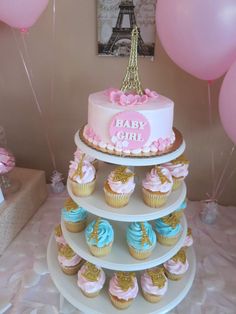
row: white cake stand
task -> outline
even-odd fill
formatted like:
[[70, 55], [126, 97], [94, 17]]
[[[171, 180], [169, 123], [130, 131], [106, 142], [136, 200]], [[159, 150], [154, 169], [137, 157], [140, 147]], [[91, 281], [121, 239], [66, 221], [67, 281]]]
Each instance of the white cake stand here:
[[[186, 236], [187, 232], [187, 222], [184, 216], [181, 221], [182, 228], [182, 232], [176, 244], [170, 247], [162, 245], [158, 243], [153, 251], [151, 256], [147, 259], [143, 260], [138, 260], [134, 258], [129, 254], [128, 249], [126, 242], [126, 230], [128, 223], [121, 223], [113, 221], [111, 222], [114, 229], [115, 239], [112, 248], [112, 253], [107, 256], [103, 257], [96, 257], [91, 254], [85, 240], [84, 232], [78, 233], [72, 233], [68, 231], [65, 227], [63, 218], [61, 222], [62, 230], [64, 237], [67, 242], [76, 253], [86, 260], [88, 260], [92, 263], [101, 267], [113, 270], [126, 271], [136, 271], [145, 269], [153, 267], [162, 264], [173, 256], [179, 251], [182, 246]], [[90, 221], [96, 217], [90, 217], [89, 221]]]
[[[127, 314], [163, 314], [169, 312], [183, 300], [192, 286], [193, 280], [195, 275], [196, 267], [195, 255], [193, 250], [189, 248], [188, 257], [190, 267], [184, 277], [179, 282], [168, 282], [168, 291], [164, 298], [159, 303], [153, 304], [146, 301], [142, 296], [141, 291], [132, 304], [128, 309], [121, 311], [112, 306], [108, 295], [107, 284], [106, 285], [97, 298], [88, 298], [83, 295], [77, 285], [77, 276], [66, 276], [61, 270], [57, 260], [57, 250], [54, 239], [52, 234], [49, 243], [47, 253], [47, 259], [49, 271], [54, 282], [60, 293], [76, 308], [87, 314], [105, 314], [109, 313], [114, 314], [118, 314], [122, 313]], [[108, 284], [109, 276], [109, 272], [106, 272], [107, 278], [107, 282]]]
[[184, 182], [182, 183], [180, 188], [172, 192], [166, 204], [158, 209], [152, 208], [146, 205], [145, 204], [142, 199], [142, 192], [141, 183], [147, 171], [147, 167], [135, 167], [135, 172], [136, 188], [130, 199], [129, 204], [122, 208], [114, 208], [106, 204], [104, 196], [103, 185], [111, 170], [114, 169], [114, 165], [104, 164], [100, 164], [96, 180], [96, 188], [94, 193], [88, 197], [76, 197], [71, 190], [70, 179], [68, 179], [67, 186], [68, 192], [72, 199], [81, 206], [93, 214], [111, 220], [132, 222], [135, 221], [147, 221], [159, 218], [169, 214], [178, 208], [186, 198], [186, 186]]
[[[108, 276], [111, 271], [137, 271], [153, 267], [162, 264], [176, 254], [183, 244], [187, 231], [187, 223], [184, 215], [181, 221], [182, 227], [182, 232], [176, 244], [170, 247], [163, 246], [158, 243], [151, 256], [147, 259], [143, 261], [137, 260], [130, 256], [126, 245], [125, 232], [127, 226], [127, 222], [138, 221], [150, 221], [167, 215], [176, 210], [184, 200], [186, 196], [186, 187], [184, 182], [178, 190], [172, 192], [166, 204], [160, 208], [151, 208], [145, 205], [142, 199], [141, 183], [145, 173], [148, 169], [140, 166], [149, 166], [164, 163], [176, 158], [182, 154], [185, 148], [184, 140], [176, 151], [162, 156], [143, 158], [135, 158], [112, 156], [93, 149], [80, 140], [78, 131], [75, 136], [75, 141], [78, 147], [86, 153], [95, 158], [108, 163], [131, 166], [135, 166], [136, 188], [131, 197], [129, 204], [123, 208], [117, 209], [111, 207], [106, 204], [104, 198], [103, 186], [105, 179], [113, 167], [99, 164], [99, 170], [97, 176], [97, 184], [95, 192], [90, 197], [75, 197], [71, 190], [70, 179], [67, 184], [68, 192], [75, 202], [91, 213], [90, 219], [94, 219], [93, 215], [99, 216], [103, 218], [110, 219], [115, 231], [115, 238], [111, 252], [108, 256], [100, 258], [94, 257], [89, 251], [85, 239], [84, 232], [74, 234], [67, 231], [63, 221], [61, 222], [63, 234], [70, 247], [82, 257], [92, 263], [99, 265], [105, 269]], [[49, 270], [53, 280], [61, 294], [74, 306], [85, 313], [90, 314], [122, 313], [112, 306], [108, 296], [107, 287], [105, 287], [99, 296], [93, 299], [85, 297], [80, 291], [76, 283], [76, 276], [66, 276], [61, 270], [57, 260], [57, 250], [52, 236], [49, 242], [47, 255]], [[155, 304], [151, 304], [144, 299], [140, 293], [130, 307], [122, 312], [126, 314], [149, 314], [166, 313], [179, 304], [186, 295], [191, 287], [195, 275], [196, 263], [193, 249], [188, 249], [188, 258], [190, 267], [184, 278], [177, 282], [169, 282], [168, 292], [160, 302]]]

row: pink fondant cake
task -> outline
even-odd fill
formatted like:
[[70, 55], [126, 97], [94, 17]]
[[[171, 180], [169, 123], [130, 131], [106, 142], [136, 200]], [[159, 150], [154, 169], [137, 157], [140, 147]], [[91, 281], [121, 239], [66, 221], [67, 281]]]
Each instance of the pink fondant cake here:
[[159, 155], [166, 152], [173, 144], [175, 140], [175, 135], [173, 128], [174, 102], [169, 99], [147, 89], [145, 90], [143, 95], [128, 94], [114, 89], [94, 93], [89, 96], [88, 111], [88, 123], [84, 128], [83, 133], [83, 137], [89, 145], [99, 150], [113, 154], [129, 156], [148, 156]]

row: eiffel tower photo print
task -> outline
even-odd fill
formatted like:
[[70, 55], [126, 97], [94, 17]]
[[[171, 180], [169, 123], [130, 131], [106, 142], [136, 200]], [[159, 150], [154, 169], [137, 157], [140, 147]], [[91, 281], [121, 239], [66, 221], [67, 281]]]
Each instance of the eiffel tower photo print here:
[[153, 57], [155, 48], [155, 20], [156, 0], [97, 0], [97, 16], [98, 38], [98, 54], [105, 56], [129, 56], [131, 47], [131, 33], [135, 26], [137, 26], [138, 35], [137, 44], [139, 56], [146, 56]]

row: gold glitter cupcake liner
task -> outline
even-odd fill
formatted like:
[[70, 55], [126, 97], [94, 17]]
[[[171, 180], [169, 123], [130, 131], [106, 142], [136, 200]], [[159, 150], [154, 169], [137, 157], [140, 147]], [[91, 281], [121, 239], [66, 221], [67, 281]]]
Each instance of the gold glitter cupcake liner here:
[[154, 192], [152, 192], [144, 188], [142, 189], [143, 193], [143, 197], [144, 203], [150, 207], [155, 208], [161, 207], [163, 205], [167, 202], [168, 197], [170, 194], [170, 192], [166, 193]]
[[158, 295], [156, 295], [150, 294], [146, 292], [142, 289], [142, 292], [143, 296], [145, 299], [146, 300], [151, 303], [155, 303], [159, 302], [162, 298], [162, 296]]
[[80, 184], [71, 180], [70, 179], [71, 187], [72, 191], [75, 196], [81, 196], [79, 197], [87, 196], [91, 195], [94, 191], [95, 189], [96, 179], [92, 180], [94, 181], [84, 184]]
[[111, 251], [112, 247], [112, 242], [111, 244], [104, 247], [100, 248], [96, 246], [90, 245], [89, 246], [90, 251], [92, 254], [93, 255], [97, 257], [100, 257], [108, 255]]
[[128, 246], [129, 251], [131, 256], [135, 258], [135, 259], [142, 260], [143, 260], [147, 258], [151, 255], [153, 248], [152, 246], [150, 249], [144, 251], [140, 251], [136, 250], [132, 247]]
[[125, 300], [122, 299], [118, 299], [118, 298], [114, 296], [109, 293], [112, 304], [118, 309], [125, 309], [129, 307], [132, 303], [133, 299]]
[[106, 189], [106, 187], [104, 187], [105, 199], [107, 204], [115, 208], [120, 208], [126, 206], [128, 204], [130, 197], [132, 193], [123, 194], [119, 194], [111, 192]]
[[160, 244], [168, 246], [172, 246], [172, 245], [176, 244], [179, 238], [179, 234], [175, 236], [170, 237], [166, 237], [161, 235], [157, 232], [156, 231], [157, 237], [157, 239]]
[[83, 220], [78, 222], [72, 222], [64, 221], [65, 226], [68, 231], [73, 233], [77, 233], [83, 231], [85, 229], [86, 225], [86, 219]]

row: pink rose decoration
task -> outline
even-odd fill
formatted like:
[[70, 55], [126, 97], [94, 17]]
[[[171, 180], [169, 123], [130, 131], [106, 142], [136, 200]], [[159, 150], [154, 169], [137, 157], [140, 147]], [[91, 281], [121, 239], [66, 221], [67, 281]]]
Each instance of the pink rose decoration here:
[[108, 88], [108, 89], [104, 91], [104, 94], [109, 97], [110, 97], [111, 92], [116, 92], [120, 91], [116, 88], [110, 87], [112, 88]]
[[148, 102], [148, 96], [146, 95], [141, 95], [143, 96], [139, 96], [138, 104], [139, 103], [140, 104], [144, 104]]
[[146, 88], [145, 91], [145, 93], [148, 97], [153, 98], [158, 98], [159, 96], [159, 94], [157, 92], [153, 91], [149, 90], [151, 89]]
[[130, 94], [126, 95], [124, 94], [120, 96], [120, 100], [119, 101], [120, 105], [125, 106], [129, 106], [136, 105], [138, 101], [138, 99], [137, 95]]
[[93, 138], [95, 134], [92, 128], [88, 127], [86, 127], [85, 131], [85, 135], [90, 138]]
[[120, 91], [116, 90], [118, 91], [111, 91], [109, 97], [110, 101], [113, 103], [119, 103], [120, 101], [121, 96], [125, 94], [124, 93]]

